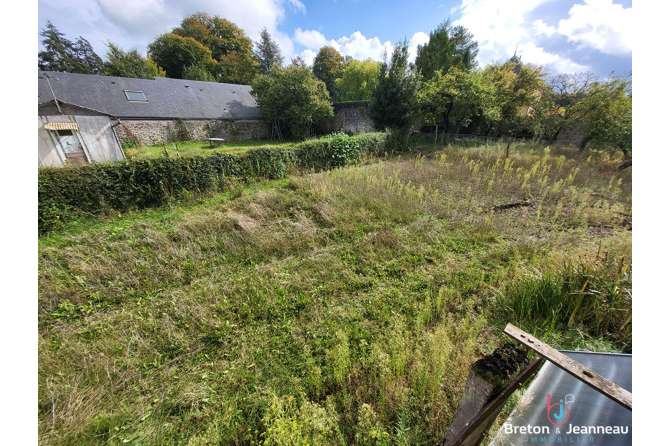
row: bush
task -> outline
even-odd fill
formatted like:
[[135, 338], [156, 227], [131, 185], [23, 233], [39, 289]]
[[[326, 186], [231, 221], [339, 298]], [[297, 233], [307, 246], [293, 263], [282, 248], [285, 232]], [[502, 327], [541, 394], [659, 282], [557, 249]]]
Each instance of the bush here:
[[111, 211], [123, 211], [158, 206], [190, 193], [199, 193], [220, 188], [224, 177], [234, 177], [247, 180], [259, 178], [278, 179], [286, 177], [291, 166], [309, 169], [328, 169], [355, 163], [364, 153], [379, 154], [384, 152], [385, 134], [377, 133], [350, 137], [342, 132], [298, 144], [297, 148], [256, 149], [241, 155], [230, 155], [217, 153], [207, 157], [145, 159], [55, 168], [41, 168], [38, 172], [38, 227], [41, 234], [61, 225], [65, 220], [84, 215], [93, 215]]
[[299, 144], [296, 153], [298, 164], [301, 168], [330, 169], [340, 167], [356, 163], [366, 153], [378, 155], [384, 152], [386, 139], [386, 133], [374, 133], [357, 136], [349, 136], [342, 132], [337, 132], [321, 138], [310, 140]]

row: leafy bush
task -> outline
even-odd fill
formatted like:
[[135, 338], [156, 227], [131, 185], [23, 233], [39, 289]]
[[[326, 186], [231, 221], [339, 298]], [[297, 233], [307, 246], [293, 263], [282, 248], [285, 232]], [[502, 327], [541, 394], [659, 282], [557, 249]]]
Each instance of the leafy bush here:
[[374, 133], [357, 136], [349, 136], [342, 132], [337, 132], [321, 138], [310, 140], [299, 144], [296, 153], [297, 160], [300, 167], [306, 168], [325, 169], [337, 168], [356, 163], [365, 152], [375, 155], [383, 154], [385, 147], [386, 137], [385, 133]]
[[277, 179], [286, 177], [291, 166], [309, 169], [327, 169], [355, 163], [364, 153], [379, 154], [384, 152], [385, 134], [380, 133], [349, 137], [342, 132], [298, 144], [297, 148], [291, 149], [278, 148], [253, 150], [241, 155], [232, 155], [217, 153], [207, 157], [193, 157], [127, 160], [120, 162], [38, 169], [38, 226], [40, 234], [56, 228], [69, 218], [112, 211], [123, 211], [161, 205], [167, 203], [170, 199], [221, 188], [222, 178], [231, 177], [246, 179], [264, 178]]

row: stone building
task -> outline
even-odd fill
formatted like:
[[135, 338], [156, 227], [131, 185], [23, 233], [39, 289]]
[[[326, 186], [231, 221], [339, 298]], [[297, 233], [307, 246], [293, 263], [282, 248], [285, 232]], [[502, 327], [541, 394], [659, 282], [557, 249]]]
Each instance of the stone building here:
[[[157, 78], [153, 80], [69, 73], [38, 71], [38, 109], [40, 141], [40, 165], [62, 165], [65, 159], [84, 162], [124, 159], [120, 144], [128, 141], [149, 145], [179, 137], [193, 140], [219, 137], [227, 139], [248, 140], [268, 138], [268, 125], [263, 119], [250, 92], [251, 86], [164, 78]], [[105, 150], [92, 149], [94, 138], [89, 138], [88, 143], [82, 141], [85, 137], [73, 127], [80, 128], [76, 121], [87, 121], [83, 117], [96, 118], [101, 126], [98, 130], [109, 144]], [[83, 146], [83, 153], [69, 156], [63, 148]], [[112, 147], [115, 139], [120, 154]], [[63, 120], [71, 123], [62, 125], [54, 124]], [[88, 118], [90, 126], [95, 121]]]

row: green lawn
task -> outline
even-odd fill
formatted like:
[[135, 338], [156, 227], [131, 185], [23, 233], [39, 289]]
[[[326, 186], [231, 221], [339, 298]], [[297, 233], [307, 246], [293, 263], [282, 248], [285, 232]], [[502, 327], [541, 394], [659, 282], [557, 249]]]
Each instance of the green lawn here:
[[206, 156], [215, 153], [240, 154], [258, 148], [289, 147], [295, 146], [296, 142], [286, 141], [258, 140], [256, 141], [232, 142], [225, 142], [223, 147], [211, 147], [209, 142], [197, 141], [180, 142], [161, 144], [150, 146], [133, 147], [125, 148], [124, 150], [128, 159], [133, 159], [154, 158], [166, 156], [165, 149], [166, 147], [170, 157], [183, 156]]
[[[78, 221], [39, 239], [39, 444], [86, 445], [110, 444], [193, 445], [238, 444], [296, 445], [301, 444], [435, 444], [446, 431], [459, 403], [470, 364], [500, 344], [505, 323], [512, 322], [558, 348], [587, 348], [594, 351], [631, 351], [631, 171], [617, 172], [618, 163], [599, 153], [586, 157], [576, 151], [551, 152], [535, 149], [514, 151], [507, 160], [497, 151], [487, 147], [414, 153], [327, 172], [247, 185], [244, 189], [118, 216]], [[498, 211], [493, 207], [527, 200], [532, 204]]]

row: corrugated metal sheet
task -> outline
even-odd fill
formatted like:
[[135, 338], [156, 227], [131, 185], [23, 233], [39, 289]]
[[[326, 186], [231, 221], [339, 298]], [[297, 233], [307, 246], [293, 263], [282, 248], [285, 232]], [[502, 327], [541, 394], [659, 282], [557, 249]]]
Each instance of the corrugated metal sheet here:
[[[538, 375], [523, 395], [521, 401], [502, 426], [491, 445], [522, 445], [536, 443], [585, 443], [599, 445], [615, 446], [632, 444], [632, 412], [547, 361], [543, 366]], [[627, 390], [632, 391], [632, 355], [585, 352], [563, 351], [566, 355]], [[555, 419], [561, 410], [563, 409], [564, 419]], [[625, 428], [626, 433], [612, 433], [616, 429], [622, 432]]]
[[49, 122], [44, 124], [44, 128], [47, 130], [78, 130], [78, 128], [77, 123], [71, 122]]

